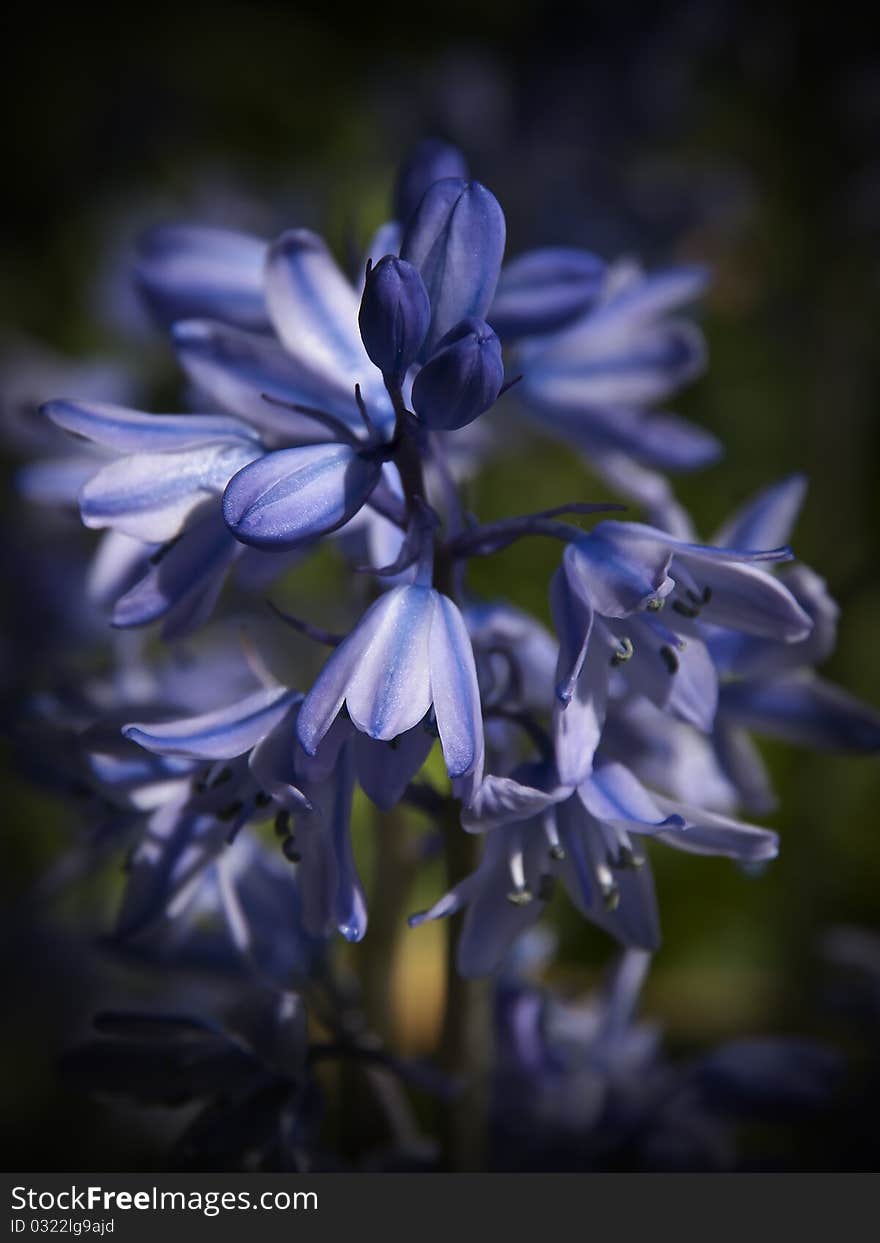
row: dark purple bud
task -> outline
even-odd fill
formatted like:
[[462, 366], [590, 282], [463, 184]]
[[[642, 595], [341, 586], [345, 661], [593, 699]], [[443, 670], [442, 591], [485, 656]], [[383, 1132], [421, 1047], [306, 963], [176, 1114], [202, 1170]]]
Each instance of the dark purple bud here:
[[481, 319], [470, 317], [460, 323], [442, 339], [437, 350], [417, 375], [412, 390], [413, 409], [424, 424], [435, 430], [453, 430], [467, 425], [488, 409], [497, 398], [503, 385], [504, 373], [500, 341], [493, 329]]
[[430, 298], [432, 311], [431, 323], [421, 354], [422, 361], [433, 353], [441, 339], [463, 320], [473, 316], [484, 318], [494, 296], [503, 258], [506, 230], [504, 214], [495, 197], [481, 183], [447, 178], [433, 184], [426, 193], [405, 231], [400, 252], [402, 257], [419, 269]]
[[387, 255], [368, 272], [359, 313], [359, 323], [362, 340], [370, 359], [383, 373], [398, 384], [419, 353], [430, 323], [431, 309], [428, 293], [418, 270], [409, 263], [392, 255]]
[[507, 263], [502, 271], [489, 315], [493, 325], [503, 340], [557, 330], [587, 311], [594, 303], [601, 289], [606, 269], [604, 262], [587, 251], [561, 247], [552, 247], [528, 252]]
[[396, 220], [405, 225], [420, 203], [425, 193], [434, 182], [448, 178], [467, 178], [468, 170], [464, 157], [456, 147], [438, 139], [426, 138], [417, 143], [401, 166], [396, 184], [394, 198], [394, 215]]

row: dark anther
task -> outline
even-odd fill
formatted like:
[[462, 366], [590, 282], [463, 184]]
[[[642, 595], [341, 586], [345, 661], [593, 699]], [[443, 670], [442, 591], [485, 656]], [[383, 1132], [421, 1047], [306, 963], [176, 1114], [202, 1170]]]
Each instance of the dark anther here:
[[224, 822], [230, 821], [236, 817], [244, 808], [244, 803], [239, 800], [232, 803], [217, 813], [217, 818]]
[[700, 610], [698, 606], [689, 605], [680, 600], [676, 600], [672, 602], [672, 609], [680, 615], [690, 619], [698, 618]]
[[709, 604], [712, 598], [712, 588], [708, 587], [704, 587], [702, 595], [702, 603], [705, 605]]
[[256, 794], [255, 801], [256, 805], [260, 807], [267, 807], [272, 801], [272, 796], [262, 789]]
[[678, 672], [680, 665], [678, 656], [672, 647], [665, 645], [659, 649], [659, 654], [671, 676]]
[[565, 850], [558, 842], [549, 847], [549, 854], [552, 859], [556, 861], [563, 861], [566, 857]]
[[289, 835], [290, 827], [290, 814], [288, 810], [283, 809], [278, 811], [274, 823], [274, 830], [277, 836], [283, 840]]
[[281, 845], [282, 851], [287, 860], [293, 863], [297, 863], [301, 861], [302, 856], [297, 847], [295, 840], [292, 836], [288, 836], [283, 840]]
[[220, 772], [209, 784], [207, 788], [212, 789], [216, 788], [230, 780], [233, 774], [231, 767], [225, 766]]

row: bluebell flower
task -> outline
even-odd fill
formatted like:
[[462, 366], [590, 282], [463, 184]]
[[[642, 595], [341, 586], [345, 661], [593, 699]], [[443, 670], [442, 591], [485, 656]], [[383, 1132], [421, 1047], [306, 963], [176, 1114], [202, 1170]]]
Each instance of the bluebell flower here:
[[717, 460], [721, 447], [712, 435], [673, 415], [655, 409], [701, 372], [705, 365], [705, 345], [699, 329], [691, 322], [670, 315], [695, 299], [705, 288], [708, 274], [697, 268], [672, 269], [647, 276], [632, 268], [609, 268], [601, 295], [591, 300], [582, 316], [555, 333], [522, 339], [516, 350], [516, 368], [524, 377], [518, 393], [540, 427], [565, 439], [583, 452], [591, 467], [623, 496], [645, 506], [651, 520], [667, 525], [675, 521], [679, 510], [662, 472], [698, 469]]
[[574, 788], [560, 781], [551, 767], [525, 767], [504, 782], [487, 779], [463, 822], [468, 830], [486, 832], [486, 846], [479, 867], [426, 912], [410, 918], [413, 925], [467, 908], [457, 953], [459, 969], [466, 976], [486, 974], [496, 970], [516, 937], [540, 918], [558, 878], [579, 912], [624, 944], [648, 950], [657, 949], [660, 937], [658, 912], [650, 868], [638, 839], [654, 839], [689, 853], [726, 856], [743, 863], [763, 862], [775, 857], [779, 844], [775, 833], [722, 815], [653, 795], [620, 763], [602, 763]]
[[423, 725], [431, 711], [450, 777], [479, 781], [483, 766], [484, 740], [479, 690], [471, 641], [461, 614], [451, 599], [430, 585], [430, 563], [423, 563], [414, 583], [393, 588], [371, 606], [352, 632], [334, 651], [303, 702], [296, 731], [305, 752], [313, 756], [344, 706], [354, 726], [373, 740], [389, 742]]
[[[176, 892], [180, 876], [186, 885], [246, 821], [280, 811], [284, 824], [292, 813], [296, 828], [288, 833], [288, 850], [296, 856], [300, 876], [305, 926], [316, 935], [328, 936], [337, 928], [351, 941], [362, 938], [366, 925], [366, 910], [350, 847], [349, 821], [354, 775], [351, 745], [345, 729], [339, 730], [309, 759], [296, 746], [297, 719], [302, 700], [296, 693], [278, 686], [266, 688], [221, 709], [197, 717], [125, 725], [124, 736], [157, 755], [201, 761], [208, 765], [202, 792], [161, 808], [155, 824], [133, 861], [131, 888], [141, 868], [150, 909], [155, 905], [154, 890], [163, 895]], [[226, 761], [226, 780], [217, 781], [216, 763]]]
[[[706, 742], [682, 730], [675, 734], [668, 719], [629, 704], [617, 715], [604, 745], [612, 741], [619, 756], [628, 756], [654, 782], [662, 774], [661, 786], [675, 792], [689, 787], [703, 792], [695, 801], [724, 810], [738, 803], [752, 812], [764, 813], [776, 805], [770, 779], [749, 734], [777, 737], [801, 746], [866, 753], [880, 748], [880, 718], [874, 710], [817, 675], [813, 667], [827, 659], [835, 646], [838, 609], [821, 578], [798, 562], [781, 566], [777, 580], [811, 624], [800, 639], [787, 632], [762, 632], [732, 616], [729, 608], [713, 617], [713, 604], [694, 600], [693, 618], [680, 614], [676, 622], [699, 629], [718, 676], [717, 710]], [[805, 479], [793, 476], [758, 493], [718, 530], [712, 541], [723, 546], [770, 547], [788, 542], [805, 494]], [[673, 619], [667, 609], [663, 621]]]
[[640, 524], [606, 521], [567, 547], [551, 589], [551, 602], [560, 638], [555, 725], [559, 771], [563, 780], [575, 781], [587, 772], [602, 729], [612, 675], [624, 679], [629, 689], [707, 733], [712, 729], [718, 700], [718, 675], [707, 646], [703, 624], [728, 625], [748, 634], [769, 635], [782, 642], [796, 642], [810, 633], [811, 620], [784, 585], [760, 566], [791, 558], [786, 547], [765, 550], [718, 548], [678, 540], [657, 529]]

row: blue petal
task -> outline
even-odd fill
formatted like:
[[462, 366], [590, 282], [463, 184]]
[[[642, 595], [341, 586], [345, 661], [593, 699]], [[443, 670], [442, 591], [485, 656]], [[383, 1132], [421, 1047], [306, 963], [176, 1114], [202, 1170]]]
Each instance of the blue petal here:
[[235, 758], [248, 752], [284, 717], [295, 698], [295, 693], [283, 687], [274, 687], [260, 690], [242, 700], [205, 714], [161, 723], [131, 723], [122, 728], [123, 735], [149, 751], [162, 755], [214, 760]]
[[319, 385], [330, 388], [340, 383], [351, 393], [357, 381], [366, 392], [376, 388], [378, 378], [361, 341], [358, 325], [359, 298], [357, 292], [339, 268], [324, 241], [316, 234], [303, 228], [284, 233], [271, 246], [266, 267], [266, 288], [269, 310], [280, 340], [305, 373], [311, 374]]
[[767, 736], [780, 738], [794, 744], [813, 748], [868, 753], [880, 749], [880, 713], [824, 679], [805, 673], [764, 680], [736, 681], [722, 686], [720, 708], [724, 720]]
[[211, 613], [221, 590], [226, 573], [243, 548], [226, 529], [218, 504], [216, 512], [212, 511], [182, 535], [147, 573], [141, 581], [117, 601], [112, 617], [112, 625], [123, 628], [142, 626], [164, 617], [163, 638], [178, 637], [200, 626]]
[[381, 460], [362, 456], [349, 445], [321, 444], [281, 450], [257, 459], [238, 472], [227, 485], [223, 500], [224, 520], [237, 539], [259, 548], [288, 550], [342, 526], [361, 508], [378, 481], [381, 473]]
[[137, 935], [170, 911], [180, 907], [199, 884], [202, 872], [216, 857], [225, 845], [228, 827], [211, 816], [193, 816], [174, 803], [161, 807], [149, 820], [146, 834], [134, 853], [116, 925], [116, 935], [121, 939]]
[[[606, 763], [595, 769], [591, 776], [578, 786], [577, 796], [591, 814], [597, 819], [616, 827], [639, 829], [669, 823], [669, 817], [660, 809], [652, 796], [628, 768], [618, 763]], [[681, 825], [682, 819], [678, 817], [674, 823]]]
[[336, 793], [333, 809], [332, 830], [338, 870], [338, 881], [335, 908], [335, 919], [336, 927], [348, 942], [357, 942], [363, 938], [367, 927], [367, 914], [364, 894], [355, 864], [351, 839], [350, 824], [354, 779], [351, 742], [341, 750], [340, 765], [335, 777]]
[[89, 599], [108, 609], [119, 597], [131, 588], [149, 571], [149, 557], [155, 553], [155, 547], [112, 530], [105, 533], [99, 543], [88, 570], [87, 592]]
[[[565, 438], [590, 455], [615, 453], [624, 454], [643, 465], [669, 471], [688, 471], [714, 463], [723, 451], [720, 442], [710, 433], [677, 416], [622, 406], [585, 406], [578, 403], [556, 406], [539, 400], [537, 416], [541, 426]], [[527, 398], [533, 391], [527, 382], [522, 388]]]
[[715, 667], [704, 643], [695, 637], [673, 644], [664, 628], [652, 624], [650, 619], [634, 618], [621, 627], [633, 644], [633, 655], [623, 669], [628, 684], [633, 691], [644, 695], [659, 708], [666, 710], [705, 733], [710, 732], [714, 722], [718, 699], [718, 679]]
[[485, 321], [471, 317], [458, 324], [440, 340], [435, 351], [415, 377], [412, 389], [412, 406], [420, 421], [435, 431], [458, 430], [472, 422], [495, 402], [503, 386], [504, 374], [500, 340]]
[[68, 431], [103, 447], [125, 454], [177, 451], [202, 447], [224, 441], [257, 442], [257, 432], [248, 423], [228, 416], [193, 414], [156, 415], [107, 403], [69, 400], [53, 400], [42, 406], [42, 411], [52, 422]]
[[484, 853], [468, 897], [468, 904], [457, 947], [457, 965], [460, 973], [467, 978], [485, 976], [497, 970], [515, 940], [542, 915], [545, 904], [536, 893], [532, 900], [520, 905], [511, 902], [508, 897], [513, 887], [508, 859], [511, 851], [522, 850], [525, 877], [537, 891], [543, 859], [547, 857], [545, 840], [540, 832], [522, 831], [519, 825], [495, 830], [487, 835]]
[[220, 406], [251, 421], [257, 427], [277, 431], [288, 438], [314, 442], [329, 436], [315, 420], [295, 411], [274, 405], [263, 396], [294, 405], [305, 404], [325, 410], [358, 428], [362, 427], [354, 395], [354, 384], [360, 379], [373, 423], [387, 425], [393, 418], [390, 402], [381, 385], [381, 378], [364, 353], [365, 367], [376, 379], [366, 384], [363, 367], [354, 371], [325, 366], [325, 358], [312, 359], [305, 349], [298, 355], [288, 353], [275, 340], [210, 321], [191, 320], [177, 323], [172, 330], [179, 361], [194, 384]]
[[428, 642], [433, 605], [431, 590], [403, 585], [393, 589], [374, 603], [345, 641], [331, 655], [303, 703], [297, 727], [298, 737], [306, 753], [312, 756], [346, 700], [354, 724], [373, 738], [389, 740], [420, 723], [431, 705], [428, 659]]
[[673, 589], [673, 581], [667, 574], [672, 556], [670, 548], [658, 542], [631, 539], [628, 527], [636, 524], [601, 522], [588, 535], [567, 547], [563, 555], [563, 561], [570, 579], [580, 579], [597, 613], [607, 617], [625, 617], [665, 598]]
[[215, 443], [177, 453], [141, 453], [109, 463], [90, 478], [80, 491], [79, 499], [82, 521], [89, 528], [109, 527], [147, 543], [161, 543], [178, 536], [188, 517], [210, 496], [219, 494], [232, 476], [254, 458], [259, 449], [252, 441], [235, 440]]
[[421, 356], [427, 358], [441, 339], [460, 321], [471, 316], [484, 318], [494, 295], [499, 276], [505, 241], [506, 227], [503, 213], [495, 197], [481, 183], [449, 178], [434, 183], [427, 191], [405, 230], [400, 252], [402, 257], [419, 269], [431, 300], [432, 321]]
[[533, 400], [557, 412], [579, 412], [589, 407], [648, 405], [662, 401], [703, 371], [706, 361], [705, 344], [700, 330], [694, 324], [670, 321], [661, 325], [643, 326], [633, 340], [590, 342], [590, 350], [565, 362], [540, 357], [524, 367], [527, 389]]
[[720, 529], [714, 540], [718, 545], [745, 548], [769, 548], [788, 543], [802, 506], [807, 486], [806, 475], [794, 475], [760, 492], [739, 509]]
[[417, 586], [403, 586], [393, 589], [373, 606], [360, 624], [369, 628], [371, 637], [347, 685], [345, 697], [349, 714], [356, 727], [375, 739], [389, 741], [417, 725], [427, 713], [431, 703], [430, 649], [434, 638], [432, 623], [435, 593], [428, 588]]
[[484, 752], [484, 738], [480, 695], [471, 641], [464, 621], [456, 605], [445, 595], [433, 591], [433, 616], [431, 621], [428, 654], [430, 665], [430, 690], [447, 771], [453, 779], [481, 772]]
[[377, 741], [358, 731], [354, 739], [354, 750], [358, 782], [372, 802], [383, 811], [389, 811], [399, 803], [409, 783], [420, 770], [432, 747], [434, 738], [422, 723], [398, 737], [393, 743]]
[[506, 264], [502, 270], [495, 295], [487, 318], [504, 340], [526, 335], [546, 333], [560, 328], [587, 310], [594, 302], [600, 291], [606, 270], [604, 262], [587, 251], [562, 247], [548, 247], [524, 253]]
[[377, 367], [394, 382], [399, 384], [419, 353], [430, 322], [431, 309], [428, 294], [418, 270], [404, 260], [392, 255], [386, 255], [372, 267], [363, 292], [358, 318], [362, 340], [370, 358]]
[[[786, 642], [802, 640], [809, 636], [812, 626], [811, 619], [782, 581], [756, 565], [715, 562], [703, 557], [692, 561], [682, 554], [681, 559], [692, 573], [698, 589], [709, 589], [711, 596], [700, 608], [700, 621]], [[676, 576], [677, 557], [671, 568], [672, 577]]]
[[[557, 807], [557, 828], [565, 856], [560, 866], [561, 875], [571, 900], [582, 914], [625, 945], [651, 951], [657, 950], [660, 943], [659, 915], [651, 870], [646, 860], [641, 867], [609, 870], [605, 840], [578, 798], [572, 798]], [[600, 889], [598, 873], [601, 868], [616, 887], [616, 906], [606, 905]]]
[[712, 740], [719, 767], [735, 789], [738, 803], [746, 810], [758, 815], [765, 815], [774, 810], [776, 801], [768, 771], [759, 751], [745, 731], [726, 724], [722, 712], [716, 720]]
[[482, 832], [508, 824], [531, 819], [568, 794], [569, 790], [557, 787], [547, 790], [526, 784], [513, 778], [487, 775], [478, 788], [469, 806], [462, 814], [462, 825], [468, 832]]
[[184, 318], [206, 317], [248, 329], [265, 330], [269, 325], [263, 286], [267, 246], [263, 240], [250, 235], [215, 227], [174, 225], [154, 228], [142, 240], [135, 270], [136, 280], [155, 314], [167, 325]]
[[723, 673], [752, 677], [762, 675], [775, 676], [800, 667], [819, 664], [829, 657], [835, 646], [840, 609], [828, 593], [825, 581], [804, 565], [797, 564], [787, 568], [779, 578], [811, 622], [811, 628], [806, 637], [798, 641], [785, 640], [781, 635], [762, 638], [734, 631], [717, 629], [711, 632], [709, 644], [715, 662]]
[[575, 785], [590, 773], [592, 767], [594, 754], [599, 744], [605, 723], [609, 676], [609, 649], [595, 631], [583, 665], [575, 684], [573, 697], [566, 705], [556, 701], [553, 708], [552, 724], [554, 748], [559, 781], [566, 786]]
[[294, 812], [312, 811], [311, 799], [301, 786], [307, 784], [298, 772], [296, 764], [297, 747], [295, 734], [296, 704], [302, 697], [295, 695], [290, 708], [254, 746], [249, 759], [250, 772], [262, 790], [271, 795], [278, 803]]
[[682, 817], [686, 823], [682, 828], [663, 828], [656, 833], [657, 837], [667, 844], [688, 853], [729, 857], [744, 863], [768, 862], [778, 856], [779, 836], [774, 832], [703, 809], [657, 796], [658, 805], [671, 814]]

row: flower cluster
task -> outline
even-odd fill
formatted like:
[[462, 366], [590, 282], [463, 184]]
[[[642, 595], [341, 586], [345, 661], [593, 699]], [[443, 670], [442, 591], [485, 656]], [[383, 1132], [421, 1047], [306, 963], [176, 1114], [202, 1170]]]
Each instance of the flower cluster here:
[[[136, 275], [143, 295], [169, 333], [188, 384], [185, 412], [158, 415], [73, 394], [47, 402], [44, 417], [77, 438], [54, 489], [75, 500], [85, 526], [103, 531], [98, 574], [113, 627], [127, 631], [157, 624], [172, 645], [206, 628], [231, 578], [239, 591], [262, 591], [331, 541], [350, 567], [349, 626], [341, 635], [283, 613], [289, 646], [324, 644], [330, 655], [311, 684], [286, 685], [255, 650], [246, 670], [224, 645], [200, 651], [188, 678], [139, 649], [126, 649], [116, 678], [54, 708], [53, 729], [68, 728], [85, 783], [133, 843], [117, 939], [165, 938], [208, 891], [216, 894], [234, 944], [250, 954], [287, 876], [307, 938], [361, 940], [369, 915], [350, 836], [356, 786], [382, 811], [413, 804], [429, 817], [429, 838], [462, 835], [482, 847], [471, 872], [449, 875], [449, 890], [411, 924], [464, 911], [456, 958], [465, 977], [495, 973], [561, 882], [576, 909], [627, 948], [656, 951], [661, 933], [647, 844], [732, 859], [752, 870], [776, 856], [777, 834], [740, 818], [772, 808], [772, 787], [751, 734], [858, 752], [880, 750], [880, 716], [814, 673], [834, 645], [837, 610], [818, 575], [794, 561], [789, 542], [806, 487], [800, 476], [782, 480], [745, 503], [709, 542], [702, 542], [665, 476], [714, 462], [721, 450], [714, 437], [662, 408], [706, 364], [705, 340], [685, 310], [707, 286], [707, 272], [691, 267], [649, 273], [572, 248], [539, 248], [506, 260], [504, 210], [451, 146], [428, 141], [415, 149], [398, 176], [393, 218], [376, 232], [352, 281], [317, 234], [296, 228], [272, 242], [216, 228], [160, 227], [145, 240]], [[563, 439], [625, 501], [643, 507], [643, 522], [609, 502], [579, 500], [486, 523], [467, 511], [460, 486], [476, 474], [515, 420]], [[468, 564], [532, 537], [556, 541], [562, 555], [548, 590], [553, 633], [509, 599], [481, 600], [468, 585]], [[174, 1025], [155, 1031], [165, 1045], [205, 1045], [215, 1073], [232, 1058], [246, 1093], [255, 1068], [222, 1030]], [[284, 1102], [299, 1100], [309, 1055], [300, 1030], [296, 1065], [271, 1063]], [[269, 863], [258, 829], [271, 819], [288, 864]], [[273, 1023], [302, 1023], [293, 1000], [273, 1009]], [[449, 784], [424, 767], [438, 741]], [[245, 905], [236, 896], [236, 874], [254, 890]]]

